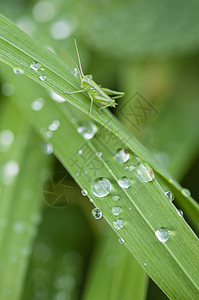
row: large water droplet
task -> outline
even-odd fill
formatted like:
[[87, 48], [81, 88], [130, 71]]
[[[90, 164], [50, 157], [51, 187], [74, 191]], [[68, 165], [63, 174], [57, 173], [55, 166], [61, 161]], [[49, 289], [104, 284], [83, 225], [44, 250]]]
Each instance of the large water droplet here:
[[100, 209], [99, 208], [95, 208], [92, 210], [92, 214], [95, 219], [100, 219], [102, 217], [102, 213]]
[[170, 192], [170, 191], [166, 191], [168, 192], [165, 192], [165, 194], [170, 201], [173, 201], [174, 200], [174, 196], [173, 193]]
[[119, 186], [125, 189], [130, 187], [131, 183], [131, 182], [130, 178], [124, 176], [122, 177], [118, 180], [118, 184], [121, 185]]
[[129, 154], [127, 150], [125, 149], [118, 149], [115, 153], [114, 157], [117, 162], [122, 163], [126, 163], [124, 162], [128, 161], [129, 157]]
[[77, 130], [79, 134], [80, 133], [84, 138], [84, 139], [88, 140], [92, 138], [95, 134], [97, 130], [97, 128], [95, 124], [93, 122], [89, 121], [85, 121], [81, 123]]
[[53, 100], [59, 103], [66, 102], [66, 100], [65, 99], [54, 92], [49, 90], [50, 96], [52, 99]]
[[31, 108], [35, 111], [40, 111], [43, 107], [45, 102], [43, 98], [38, 98], [31, 103]]
[[135, 168], [135, 175], [138, 179], [139, 181], [144, 182], [149, 182], [153, 181], [155, 177], [154, 178], [154, 174], [153, 170], [146, 162], [142, 163], [140, 162]]
[[8, 130], [3, 130], [0, 134], [0, 151], [3, 152], [7, 151], [11, 146], [14, 141], [14, 136], [13, 132], [7, 129]]
[[40, 67], [40, 63], [38, 62], [33, 61], [30, 65], [30, 68], [34, 70], [34, 71], [38, 71]]
[[40, 75], [39, 78], [41, 81], [45, 81], [46, 78], [48, 78], [44, 75]]
[[60, 124], [59, 120], [54, 120], [48, 127], [49, 130], [52, 131], [56, 131], [60, 125]]
[[122, 229], [124, 226], [124, 221], [122, 219], [118, 218], [117, 220], [113, 222], [114, 228], [120, 230], [118, 229]]
[[121, 212], [121, 208], [117, 206], [116, 206], [112, 208], [112, 211], [113, 215], [119, 215]]
[[191, 194], [190, 190], [189, 190], [185, 188], [184, 187], [181, 191], [184, 196], [189, 197]]
[[1, 181], [5, 184], [8, 185], [12, 184], [16, 176], [18, 175], [19, 171], [19, 166], [17, 162], [13, 160], [9, 161], [2, 167], [1, 177]]
[[110, 193], [111, 189], [111, 184], [109, 180], [105, 178], [99, 178], [95, 180], [94, 180], [91, 186], [91, 189], [94, 195], [98, 197], [104, 197], [108, 195]]
[[43, 143], [41, 146], [42, 150], [45, 154], [49, 155], [53, 153], [53, 145], [49, 143]]
[[87, 196], [88, 195], [88, 191], [85, 189], [84, 188], [81, 192], [83, 196]]
[[157, 230], [156, 229], [155, 234], [159, 242], [164, 243], [168, 241], [170, 237], [171, 233], [171, 230], [165, 228], [161, 228]]
[[23, 70], [18, 69], [14, 68], [13, 67], [13, 72], [17, 75], [23, 75], [24, 74]]

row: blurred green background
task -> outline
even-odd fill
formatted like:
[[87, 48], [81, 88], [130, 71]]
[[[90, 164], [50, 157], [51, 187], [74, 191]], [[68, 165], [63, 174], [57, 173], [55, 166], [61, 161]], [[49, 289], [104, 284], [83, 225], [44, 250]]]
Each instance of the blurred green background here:
[[[199, 102], [199, 2], [195, 0], [186, 1], [174, 0], [152, 1], [140, 0], [107, 0], [59, 0], [39, 1], [17, 0], [0, 0], [0, 11], [24, 31], [41, 42], [74, 68], [73, 64], [68, 58], [68, 54], [77, 62], [73, 38], [77, 39], [84, 72], [93, 75], [96, 82], [111, 89], [124, 91], [126, 96], [118, 101], [118, 107], [112, 111], [130, 132], [134, 134], [170, 171], [186, 187], [190, 189], [194, 198], [199, 201], [198, 186]], [[94, 221], [90, 213], [93, 206], [81, 193], [80, 189], [50, 151], [46, 151], [46, 146], [37, 136], [31, 160], [40, 156], [41, 164], [37, 171], [41, 176], [35, 187], [32, 199], [38, 198], [37, 211], [40, 211], [40, 218], [36, 225], [36, 233], [27, 241], [31, 246], [24, 267], [18, 294], [13, 298], [9, 298], [9, 290], [5, 299], [52, 299], [59, 300], [92, 299], [87, 290], [91, 289], [88, 282], [92, 285], [91, 275], [94, 271], [96, 260], [110, 256], [110, 249], [105, 247], [107, 240], [112, 240], [112, 252], [119, 247], [124, 247], [118, 243], [116, 236], [110, 232], [104, 220]], [[10, 107], [9, 102], [14, 88], [13, 77], [1, 63], [0, 74], [1, 95], [0, 102], [0, 131], [2, 132], [8, 127], [11, 119], [16, 137], [22, 133], [15, 126], [21, 122], [29, 129], [29, 126], [14, 106]], [[30, 149], [26, 146], [34, 141], [35, 132], [30, 127], [25, 147], [19, 140], [13, 151], [5, 152], [5, 140], [0, 135], [0, 162], [2, 166], [7, 159], [15, 160], [15, 153], [23, 153], [22, 164]], [[60, 181], [59, 173], [66, 177], [65, 185], [71, 187], [55, 206], [49, 194], [52, 188], [49, 182], [50, 175], [55, 173], [53, 180], [56, 184]], [[138, 299], [168, 299], [151, 280], [146, 291]], [[106, 262], [104, 270], [108, 269], [113, 276], [114, 272], [121, 272], [123, 279], [128, 267], [120, 267], [119, 253], [114, 264]], [[16, 185], [16, 190], [24, 187], [24, 178]], [[103, 281], [103, 273], [101, 269], [96, 280]], [[14, 205], [14, 195], [10, 196], [7, 190], [6, 195], [12, 199], [10, 206]], [[100, 299], [113, 299], [105, 294], [101, 293]], [[63, 194], [63, 189], [58, 185], [57, 193]], [[127, 117], [132, 106], [135, 112]], [[117, 300], [134, 299], [130, 297]], [[104, 254], [98, 250], [104, 248]], [[110, 288], [104, 284], [104, 289]], [[127, 261], [132, 259], [130, 254]]]

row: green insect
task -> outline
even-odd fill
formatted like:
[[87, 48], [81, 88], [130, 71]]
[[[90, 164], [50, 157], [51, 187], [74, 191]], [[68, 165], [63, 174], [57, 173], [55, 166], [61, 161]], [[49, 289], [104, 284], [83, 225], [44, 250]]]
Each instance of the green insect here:
[[100, 110], [105, 108], [108, 107], [116, 107], [117, 103], [116, 104], [115, 99], [121, 98], [125, 94], [122, 92], [118, 92], [107, 88], [103, 88], [99, 85], [94, 82], [92, 78], [92, 75], [84, 75], [82, 69], [80, 58], [76, 41], [76, 39], [74, 40], [78, 59], [79, 65], [79, 69], [77, 65], [76, 66], [80, 77], [81, 83], [81, 90], [70, 92], [65, 92], [65, 94], [71, 94], [78, 93], [87, 92], [91, 100], [90, 110], [90, 114], [91, 116], [93, 101], [95, 101], [103, 105], [103, 106], [98, 109], [101, 114]]

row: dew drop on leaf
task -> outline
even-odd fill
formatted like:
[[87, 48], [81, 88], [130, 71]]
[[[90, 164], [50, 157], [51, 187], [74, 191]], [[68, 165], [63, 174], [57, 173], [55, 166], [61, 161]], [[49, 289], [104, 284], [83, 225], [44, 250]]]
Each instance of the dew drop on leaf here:
[[118, 184], [121, 185], [119, 186], [125, 189], [130, 187], [131, 183], [131, 182], [130, 178], [124, 176], [122, 177], [118, 180]]
[[113, 197], [113, 200], [116, 201], [119, 199], [119, 195], [118, 197], [117, 195]]
[[124, 163], [128, 161], [129, 159], [129, 154], [127, 150], [125, 149], [118, 149], [115, 153], [114, 157], [117, 162], [120, 163]]
[[95, 219], [100, 219], [102, 217], [102, 213], [100, 209], [99, 208], [95, 208], [92, 210], [92, 214]]
[[139, 181], [144, 182], [150, 182], [154, 180], [155, 179], [153, 170], [146, 162], [142, 163], [140, 162], [135, 168], [135, 175]]
[[42, 150], [45, 154], [49, 155], [53, 153], [53, 145], [49, 143], [43, 143], [41, 146]]
[[13, 68], [13, 72], [17, 75], [23, 75], [25, 73], [23, 71], [15, 68]]
[[38, 71], [40, 67], [40, 63], [38, 62], [33, 61], [30, 65], [30, 68], [34, 70], [34, 71]]
[[109, 180], [105, 178], [100, 177], [100, 178], [95, 179], [92, 184], [91, 187], [91, 189], [94, 195], [98, 197], [104, 197], [108, 195], [110, 193], [111, 189], [111, 184]]
[[121, 237], [120, 236], [118, 240], [120, 244], [124, 244], [125, 240]]
[[166, 191], [168, 192], [165, 192], [165, 194], [170, 201], [173, 201], [174, 200], [174, 196], [173, 193], [170, 192], [170, 191]]
[[113, 215], [119, 215], [121, 212], [121, 208], [117, 206], [116, 206], [112, 208], [112, 211]]
[[185, 188], [184, 187], [181, 191], [181, 192], [184, 196], [189, 197], [191, 194], [190, 190], [189, 190]]
[[48, 78], [44, 75], [40, 75], [39, 78], [41, 81], [45, 81], [46, 78]]
[[113, 222], [114, 228], [119, 230], [123, 228], [124, 226], [124, 221], [122, 219], [118, 218], [117, 220]]
[[170, 237], [171, 233], [171, 230], [164, 228], [160, 228], [156, 230], [155, 233], [156, 236], [159, 242], [164, 243], [168, 241]]
[[84, 190], [81, 190], [81, 192], [83, 196], [87, 196], [88, 195], [88, 191], [86, 189], [82, 189]]
[[56, 131], [60, 125], [60, 124], [59, 120], [56, 120], [52, 121], [52, 122], [48, 127], [49, 130], [52, 131]]
[[80, 133], [84, 138], [84, 139], [88, 140], [92, 138], [95, 134], [97, 130], [97, 128], [95, 124], [93, 122], [89, 121], [85, 121], [81, 123], [77, 130], [79, 134]]

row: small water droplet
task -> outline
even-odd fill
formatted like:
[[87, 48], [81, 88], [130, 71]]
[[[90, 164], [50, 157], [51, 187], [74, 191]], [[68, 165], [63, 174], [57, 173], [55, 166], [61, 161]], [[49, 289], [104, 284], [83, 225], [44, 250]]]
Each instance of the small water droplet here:
[[129, 207], [129, 211], [130, 210], [133, 208]]
[[38, 71], [40, 68], [40, 63], [38, 62], [33, 61], [30, 65], [30, 68], [34, 70], [34, 71]]
[[100, 209], [99, 208], [95, 208], [92, 210], [92, 214], [95, 219], [100, 219], [102, 217], [102, 213]]
[[87, 196], [88, 195], [88, 191], [86, 189], [82, 189], [84, 190], [81, 190], [81, 192], [83, 196]]
[[168, 192], [165, 192], [165, 194], [170, 201], [173, 201], [174, 200], [174, 196], [173, 193], [170, 192], [170, 191], [166, 191]]
[[76, 77], [80, 76], [79, 75], [78, 70], [79, 69], [75, 68], [71, 70], [71, 74]]
[[95, 134], [97, 130], [97, 128], [95, 124], [93, 122], [89, 121], [85, 121], [81, 123], [77, 130], [79, 134], [80, 133], [84, 138], [84, 139], [88, 140], [92, 138]]
[[143, 163], [139, 163], [135, 168], [135, 175], [138, 179], [139, 181], [144, 182], [149, 182], [153, 181], [155, 177], [154, 178], [154, 173], [152, 168], [145, 162]]
[[23, 70], [18, 69], [14, 68], [13, 67], [13, 72], [17, 75], [23, 75], [24, 74]]
[[25, 228], [25, 223], [22, 221], [16, 221], [13, 225], [13, 229], [15, 233], [20, 234], [22, 234], [24, 232]]
[[177, 209], [177, 212], [180, 217], [183, 217], [183, 211], [179, 209]]
[[99, 178], [96, 178], [98, 179], [94, 180], [91, 186], [91, 189], [94, 195], [98, 197], [104, 197], [108, 195], [110, 193], [111, 189], [111, 184], [109, 180], [105, 178], [101, 178], [103, 177]]
[[121, 236], [118, 240], [120, 244], [124, 244], [125, 241]]
[[112, 211], [113, 215], [119, 215], [121, 212], [121, 208], [117, 206], [116, 206], [112, 208]]
[[113, 200], [116, 201], [119, 199], [119, 195], [118, 197], [117, 195], [113, 197]]
[[60, 124], [59, 120], [56, 120], [52, 121], [52, 122], [48, 127], [49, 130], [52, 131], [56, 131], [60, 125]]
[[54, 101], [59, 103], [66, 102], [66, 100], [65, 99], [54, 92], [49, 90], [50, 96], [53, 101], [54, 99]]
[[91, 198], [89, 198], [89, 200], [92, 204], [94, 200]]
[[155, 234], [159, 242], [164, 243], [168, 241], [170, 237], [171, 233], [172, 232], [168, 229], [164, 228], [161, 228], [157, 230], [156, 229]]
[[7, 151], [10, 148], [14, 141], [14, 134], [11, 130], [5, 129], [7, 130], [3, 130], [0, 134], [0, 151], [3, 152]]
[[41, 81], [45, 81], [46, 78], [48, 78], [44, 75], [40, 75], [39, 78]]
[[130, 178], [124, 176], [122, 177], [118, 180], [118, 184], [121, 185], [119, 186], [125, 189], [130, 187], [131, 183], [131, 182]]
[[43, 107], [45, 102], [43, 98], [38, 98], [31, 103], [31, 108], [35, 111], [40, 111]]
[[135, 168], [136, 167], [132, 165], [131, 166], [130, 165], [128, 169], [130, 170], [128, 171], [133, 171]]
[[76, 176], [80, 176], [80, 173], [76, 173]]
[[116, 161], [120, 163], [124, 163], [129, 160], [129, 154], [127, 150], [125, 149], [118, 149], [115, 153], [114, 157]]
[[186, 189], [187, 188], [182, 188], [181, 192], [184, 196], [188, 197], [192, 195], [191, 194], [190, 190]]
[[42, 150], [45, 154], [49, 155], [53, 153], [53, 145], [49, 143], [43, 143], [41, 146]]
[[46, 128], [42, 128], [41, 127], [40, 132], [46, 140], [47, 139], [48, 139], [52, 137], [53, 136], [53, 132], [51, 131], [47, 131]]
[[1, 174], [1, 180], [4, 184], [8, 185], [12, 184], [15, 178], [18, 174], [20, 169], [18, 164], [17, 161], [11, 160], [12, 161], [8, 161], [5, 165], [3, 165]]
[[42, 71], [44, 71], [46, 69], [42, 67], [41, 70]]
[[102, 152], [98, 152], [97, 151], [96, 156], [100, 158], [101, 156], [102, 158]]
[[118, 229], [122, 229], [124, 226], [124, 221], [122, 219], [118, 218], [117, 220], [113, 222], [114, 228], [120, 230]]
[[78, 151], [78, 155], [82, 155], [83, 151], [81, 149]]

